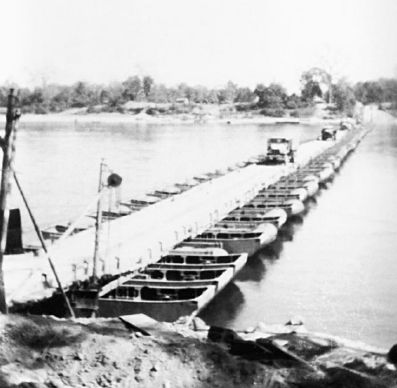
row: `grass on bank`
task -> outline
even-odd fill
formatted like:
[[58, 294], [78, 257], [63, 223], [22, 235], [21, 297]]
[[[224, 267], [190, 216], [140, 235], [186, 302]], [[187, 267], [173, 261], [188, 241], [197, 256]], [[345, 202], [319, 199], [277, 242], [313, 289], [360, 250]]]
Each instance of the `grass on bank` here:
[[86, 335], [84, 331], [79, 326], [69, 327], [48, 320], [44, 323], [37, 323], [33, 320], [23, 319], [7, 327], [7, 332], [8, 338], [15, 342], [16, 344], [38, 350], [47, 348], [67, 346], [77, 342], [83, 341]]

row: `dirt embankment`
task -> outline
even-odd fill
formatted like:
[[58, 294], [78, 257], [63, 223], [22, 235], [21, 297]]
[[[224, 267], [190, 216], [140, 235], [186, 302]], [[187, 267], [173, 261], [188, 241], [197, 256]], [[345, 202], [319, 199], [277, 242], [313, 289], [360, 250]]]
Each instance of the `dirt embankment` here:
[[387, 362], [385, 356], [341, 347], [333, 341], [294, 334], [283, 334], [272, 338], [274, 343], [282, 344], [282, 348], [297, 356], [298, 362], [264, 350], [254, 338], [264, 336], [257, 331], [243, 335], [233, 342], [221, 340], [215, 342], [207, 340], [207, 328], [196, 322], [194, 326], [199, 331], [191, 330], [186, 324], [149, 322], [143, 325], [151, 335], [133, 330], [131, 326], [118, 319], [101, 319], [76, 322], [40, 317], [0, 316], [0, 388], [7, 388], [116, 387], [271, 387], [390, 387], [397, 386], [397, 375], [395, 367]]

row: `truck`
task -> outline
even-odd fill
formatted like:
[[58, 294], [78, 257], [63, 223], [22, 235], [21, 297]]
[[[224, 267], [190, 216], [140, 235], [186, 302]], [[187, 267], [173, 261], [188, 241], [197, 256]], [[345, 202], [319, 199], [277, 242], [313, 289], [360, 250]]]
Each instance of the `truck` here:
[[289, 162], [294, 163], [295, 157], [295, 151], [292, 139], [284, 138], [269, 138], [267, 144], [267, 150], [266, 155], [263, 161], [263, 164], [270, 164], [287, 163]]
[[337, 129], [333, 127], [324, 127], [321, 132], [321, 134], [319, 140], [327, 141], [328, 140], [336, 140]]
[[344, 130], [352, 130], [354, 127], [353, 123], [351, 121], [345, 120], [343, 121], [341, 121], [340, 124], [339, 129], [343, 131]]

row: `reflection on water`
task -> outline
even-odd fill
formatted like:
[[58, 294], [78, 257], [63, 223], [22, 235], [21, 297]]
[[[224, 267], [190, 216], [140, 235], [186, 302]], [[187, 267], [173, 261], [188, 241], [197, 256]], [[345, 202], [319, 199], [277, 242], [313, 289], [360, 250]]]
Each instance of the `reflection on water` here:
[[[397, 262], [395, 254], [397, 247], [397, 208], [395, 200], [397, 193], [397, 126], [383, 126], [370, 133], [357, 150], [349, 158], [331, 184], [317, 196], [317, 201], [310, 201], [310, 211], [304, 216], [304, 224], [292, 227], [293, 240], [279, 239], [268, 248], [275, 254], [271, 259], [266, 255], [262, 256], [263, 267], [254, 261], [253, 267], [245, 273], [252, 274], [235, 280], [244, 296], [244, 304], [235, 318], [226, 317], [225, 322], [229, 327], [246, 328], [262, 321], [271, 324], [283, 323], [295, 316], [302, 316], [307, 327], [312, 330], [324, 332], [366, 342], [373, 345], [389, 348], [397, 339], [397, 304], [396, 300], [397, 280]], [[252, 276], [256, 268], [261, 277]], [[219, 314], [224, 315], [221, 304]]]

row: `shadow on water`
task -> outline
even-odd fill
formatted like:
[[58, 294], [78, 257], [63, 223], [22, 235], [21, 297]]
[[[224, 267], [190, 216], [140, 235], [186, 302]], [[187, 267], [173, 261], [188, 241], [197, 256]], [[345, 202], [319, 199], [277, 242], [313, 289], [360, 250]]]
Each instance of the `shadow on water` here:
[[[321, 190], [329, 190], [332, 186], [333, 182], [333, 178], [332, 180], [329, 180], [326, 182], [321, 183], [320, 186]], [[321, 194], [321, 191], [320, 192]]]
[[316, 197], [309, 197], [305, 202], [305, 207], [306, 211], [310, 211], [310, 210], [315, 208], [316, 207], [318, 202], [317, 201]]
[[288, 241], [292, 241], [295, 226], [292, 222], [288, 222], [279, 232], [279, 235], [275, 241], [259, 250], [249, 257], [246, 264], [238, 274], [235, 279], [240, 282], [251, 281], [258, 282], [262, 281], [266, 273], [266, 262], [270, 263], [279, 259], [285, 242]]
[[[259, 250], [253, 255], [249, 257], [246, 264], [236, 277], [236, 281], [241, 282], [252, 282], [259, 283], [265, 281], [268, 266], [272, 264], [279, 259], [284, 248], [284, 244], [292, 241], [296, 232], [301, 228], [304, 222], [304, 216], [312, 209], [317, 208], [317, 201], [314, 197], [305, 201], [306, 209], [303, 215], [297, 215], [290, 217], [286, 223], [280, 228], [278, 236], [275, 241]], [[209, 325], [218, 325], [226, 327], [230, 326], [243, 307], [245, 300], [244, 295], [240, 289], [235, 283], [230, 283], [223, 291], [219, 293], [209, 305], [200, 313], [200, 317]]]
[[274, 242], [261, 249], [260, 254], [261, 252], [262, 256], [261, 259], [271, 261], [269, 262], [275, 261], [279, 259], [282, 251], [285, 240], [281, 239], [282, 238], [277, 238]]
[[292, 215], [289, 219], [287, 223], [284, 225], [295, 227], [293, 226], [302, 225], [304, 221], [304, 220], [302, 215]]
[[260, 282], [264, 277], [266, 270], [265, 262], [264, 261], [266, 258], [266, 254], [261, 251], [257, 252], [249, 258], [246, 264], [236, 277], [236, 280], [241, 282], [250, 281]]
[[245, 301], [244, 296], [239, 287], [233, 282], [228, 285], [200, 312], [199, 317], [205, 321], [209, 325], [211, 325], [227, 327], [230, 322], [233, 321], [241, 309]]
[[304, 219], [302, 215], [292, 215], [288, 220], [279, 230], [277, 240], [286, 241], [293, 241], [294, 235], [301, 227], [303, 225]]
[[[236, 277], [236, 280], [240, 282], [262, 282], [266, 275], [266, 263], [270, 264], [279, 259], [285, 242], [291, 241], [295, 232], [303, 223], [303, 218], [299, 216], [295, 216], [290, 218], [280, 231], [278, 237], [275, 241], [259, 250], [253, 255], [249, 257], [246, 264]], [[234, 283], [229, 283], [199, 315], [208, 325], [219, 325], [227, 328], [239, 313], [243, 306], [245, 301], [244, 296], [239, 287]]]

